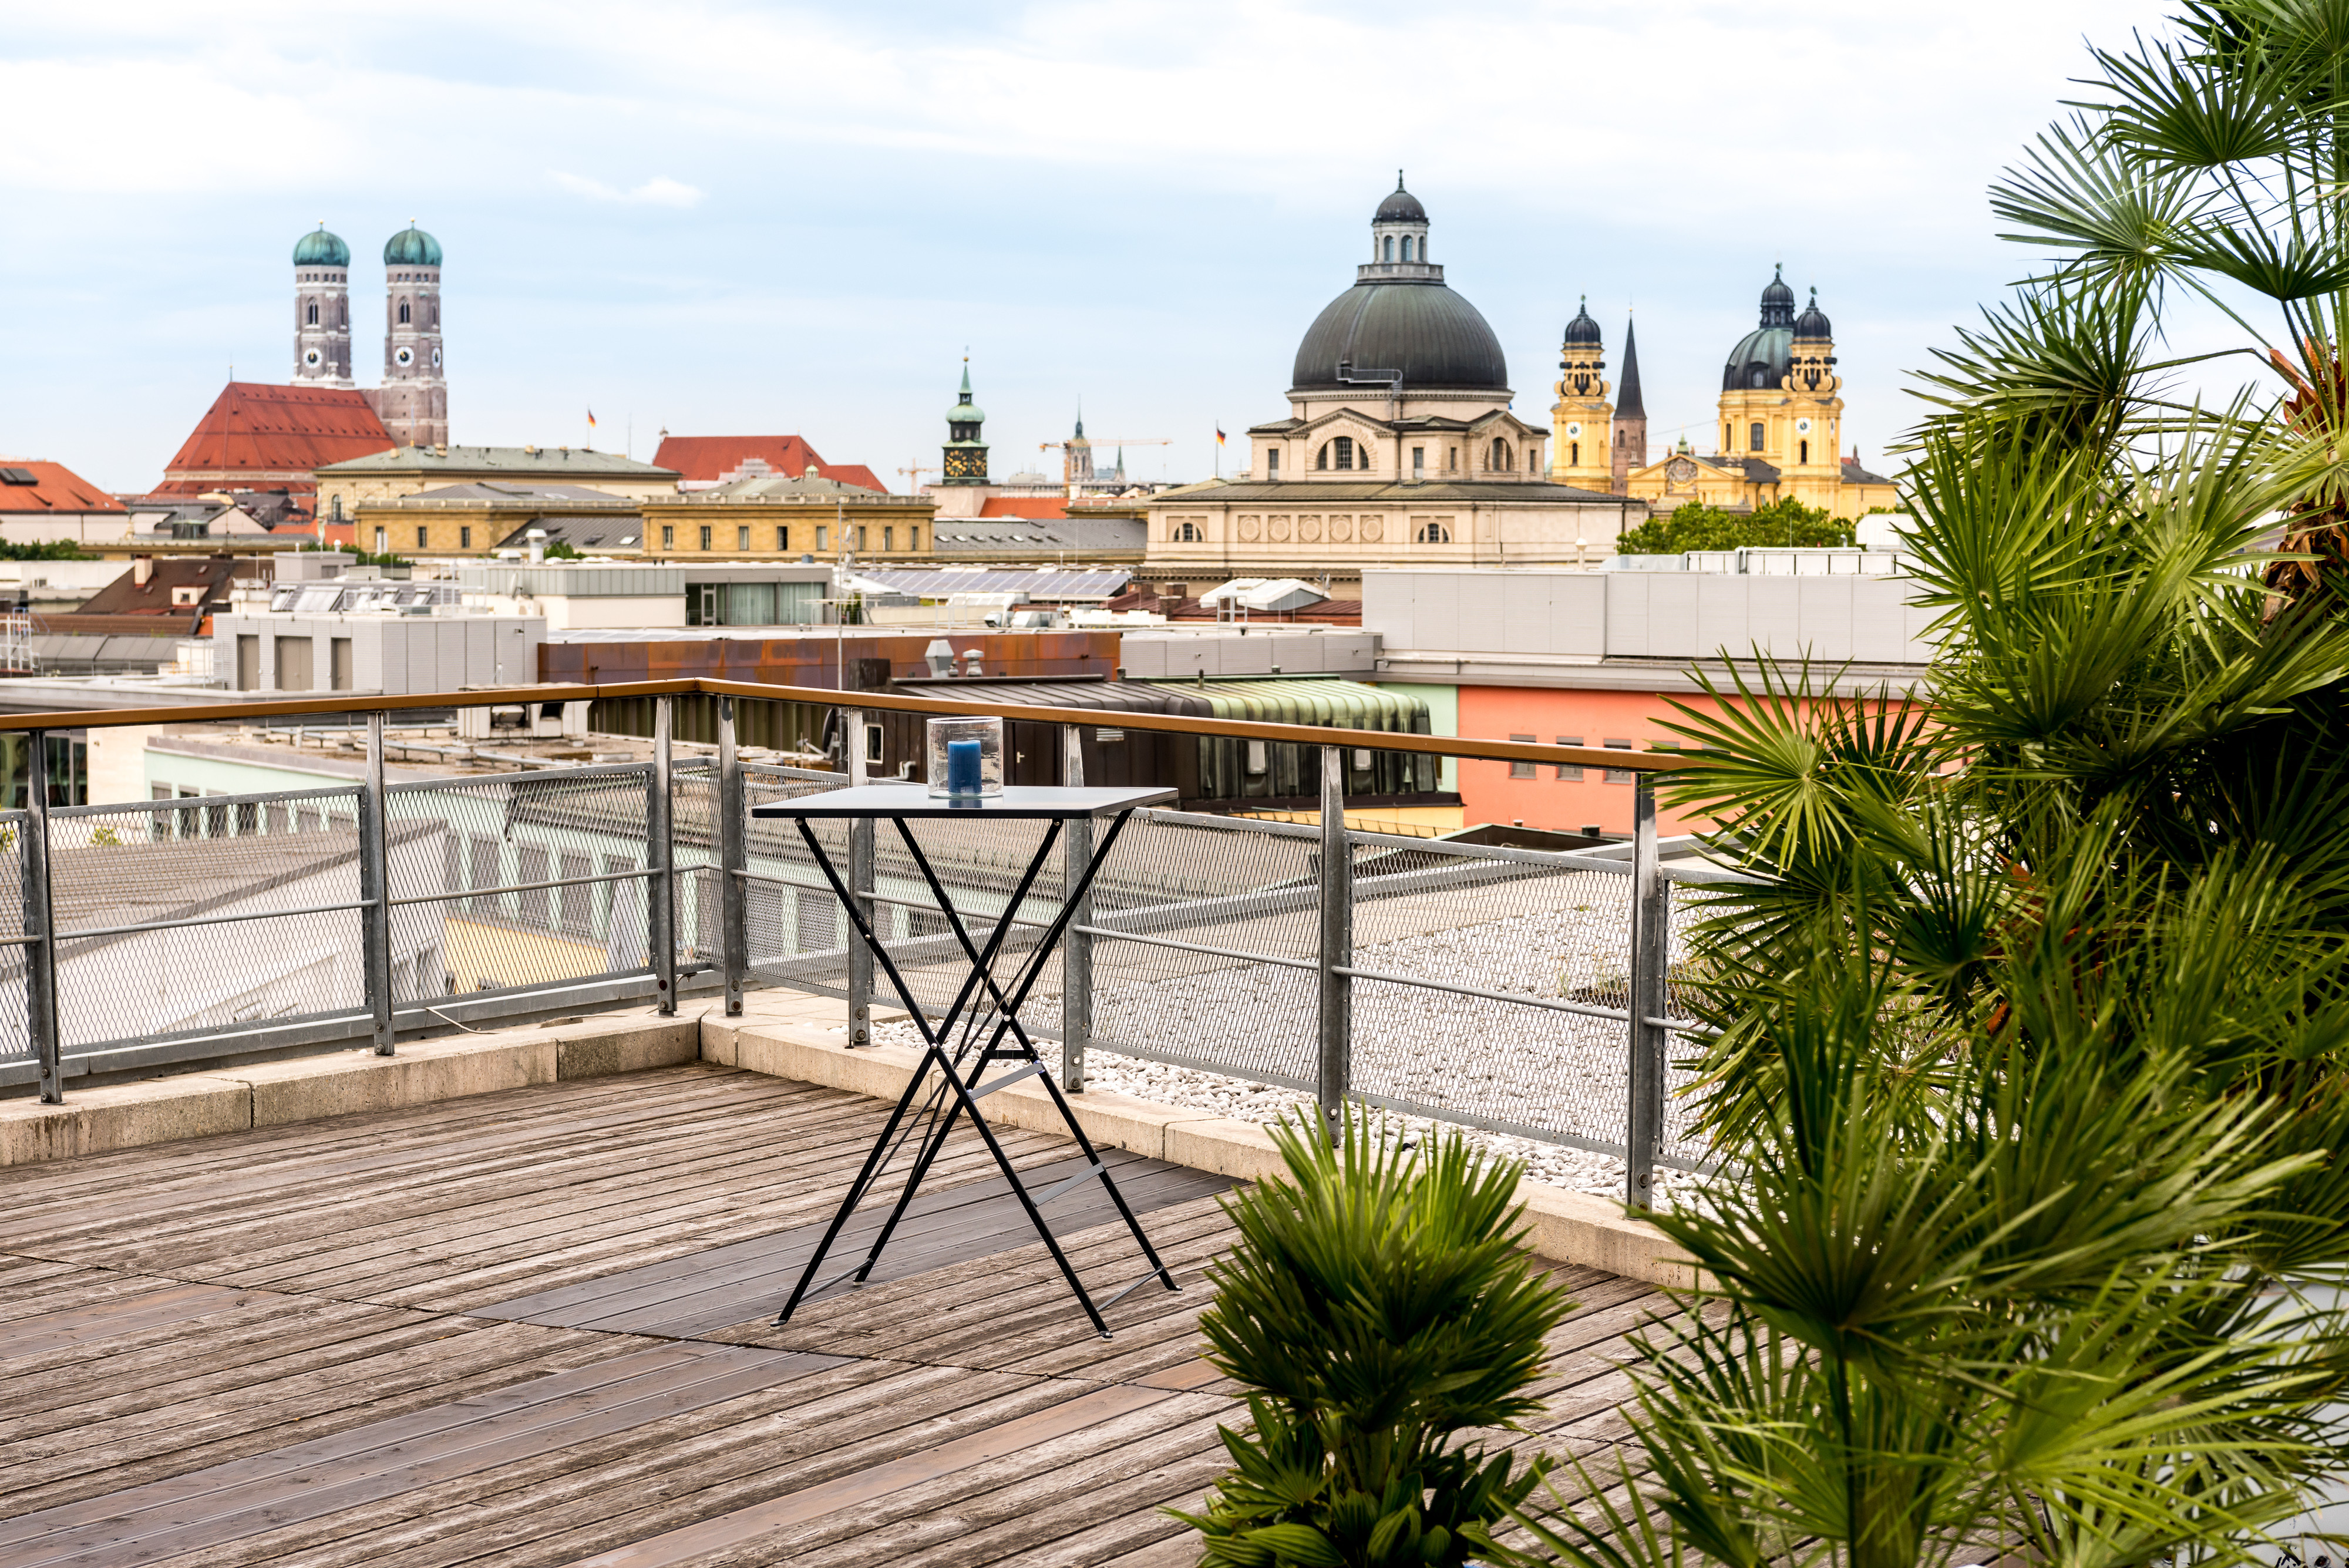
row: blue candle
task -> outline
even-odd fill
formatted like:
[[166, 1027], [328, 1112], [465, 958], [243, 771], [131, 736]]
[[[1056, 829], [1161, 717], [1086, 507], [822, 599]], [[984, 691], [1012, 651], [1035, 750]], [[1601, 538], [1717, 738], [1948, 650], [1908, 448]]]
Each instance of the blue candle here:
[[949, 794], [976, 795], [981, 794], [980, 756], [980, 742], [977, 740], [948, 741], [947, 784]]

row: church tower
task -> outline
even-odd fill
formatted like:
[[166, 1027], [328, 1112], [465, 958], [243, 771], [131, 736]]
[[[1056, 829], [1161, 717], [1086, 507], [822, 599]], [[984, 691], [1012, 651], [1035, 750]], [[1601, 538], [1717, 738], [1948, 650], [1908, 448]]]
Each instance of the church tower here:
[[347, 245], [320, 223], [317, 229], [303, 236], [293, 251], [295, 277], [296, 342], [293, 379], [294, 383], [347, 389], [353, 387], [347, 284], [350, 254]]
[[1603, 378], [1604, 363], [1601, 328], [1587, 311], [1587, 297], [1563, 334], [1560, 366], [1564, 376], [1555, 388], [1558, 400], [1553, 407], [1551, 482], [1603, 493], [1615, 483], [1610, 446], [1614, 410], [1606, 399], [1610, 385]]
[[1841, 379], [1833, 372], [1836, 362], [1830, 321], [1819, 308], [1815, 287], [1807, 307], [1794, 324], [1785, 389], [1790, 395], [1790, 423], [1783, 466], [1786, 488], [1808, 504], [1824, 504], [1817, 493], [1832, 493], [1841, 481], [1840, 448]]
[[1085, 436], [1080, 406], [1072, 438], [1064, 447], [1064, 483], [1071, 499], [1074, 499], [1080, 493], [1080, 487], [1093, 482], [1095, 477], [1091, 441]]
[[1621, 376], [1614, 415], [1610, 490], [1616, 494], [1626, 494], [1629, 472], [1647, 465], [1648, 431], [1638, 363], [1634, 323], [1627, 317], [1626, 340]]
[[988, 450], [981, 435], [985, 413], [974, 404], [966, 358], [958, 403], [948, 411], [949, 438], [943, 450], [940, 483], [946, 485], [983, 485], [988, 483]]
[[384, 379], [376, 399], [377, 411], [391, 438], [402, 446], [446, 446], [449, 433], [440, 304], [442, 250], [436, 239], [412, 224], [386, 244], [387, 321]]

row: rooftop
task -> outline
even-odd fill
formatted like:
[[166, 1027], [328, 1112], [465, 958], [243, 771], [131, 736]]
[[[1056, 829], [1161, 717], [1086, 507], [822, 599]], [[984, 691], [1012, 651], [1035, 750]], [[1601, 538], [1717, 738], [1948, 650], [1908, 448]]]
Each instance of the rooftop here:
[[359, 477], [380, 473], [479, 473], [502, 472], [558, 479], [565, 475], [637, 479], [649, 483], [676, 482], [676, 472], [615, 453], [582, 447], [409, 446], [391, 448], [384, 450], [318, 465], [336, 477]]
[[61, 513], [125, 513], [122, 503], [58, 462], [0, 456], [0, 517], [14, 517], [26, 514], [40, 516]]
[[305, 477], [320, 468], [363, 458], [395, 455], [394, 442], [362, 393], [353, 389], [230, 382], [168, 465], [159, 493], [194, 493], [224, 488], [222, 480], [235, 475]]

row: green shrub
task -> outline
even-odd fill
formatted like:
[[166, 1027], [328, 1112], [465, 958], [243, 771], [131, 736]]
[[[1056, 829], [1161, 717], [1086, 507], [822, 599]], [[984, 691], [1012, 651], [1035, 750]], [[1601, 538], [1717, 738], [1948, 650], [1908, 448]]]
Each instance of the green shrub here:
[[1209, 1271], [1219, 1298], [1201, 1321], [1217, 1366], [1250, 1388], [1251, 1431], [1222, 1431], [1233, 1464], [1199, 1515], [1182, 1515], [1206, 1535], [1205, 1563], [1239, 1568], [1453, 1568], [1533, 1490], [1547, 1465], [1454, 1440], [1462, 1431], [1509, 1427], [1538, 1407], [1526, 1393], [1544, 1363], [1543, 1337], [1572, 1305], [1516, 1244], [1518, 1164], [1478, 1160], [1457, 1132], [1428, 1148], [1407, 1150], [1371, 1117], [1350, 1109], [1334, 1147], [1306, 1120], [1272, 1128], [1288, 1173], [1226, 1202], [1241, 1235], [1234, 1252]]

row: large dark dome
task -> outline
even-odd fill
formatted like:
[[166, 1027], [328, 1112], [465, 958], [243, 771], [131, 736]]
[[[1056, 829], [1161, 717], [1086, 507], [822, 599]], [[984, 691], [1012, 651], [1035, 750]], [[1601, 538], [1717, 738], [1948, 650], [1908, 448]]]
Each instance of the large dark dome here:
[[1506, 359], [1496, 337], [1477, 308], [1440, 282], [1411, 280], [1361, 282], [1327, 305], [1306, 333], [1295, 356], [1291, 392], [1362, 392], [1362, 387], [1341, 384], [1335, 378], [1340, 359], [1348, 360], [1358, 376], [1373, 370], [1401, 371], [1405, 394], [1439, 389], [1508, 393]]

